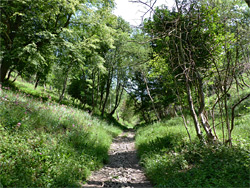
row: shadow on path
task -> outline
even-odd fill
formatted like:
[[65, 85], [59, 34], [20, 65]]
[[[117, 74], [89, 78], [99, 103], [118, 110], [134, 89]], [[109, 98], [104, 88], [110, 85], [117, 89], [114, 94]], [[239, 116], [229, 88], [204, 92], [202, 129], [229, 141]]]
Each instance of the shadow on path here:
[[114, 139], [109, 152], [109, 163], [105, 167], [98, 171], [93, 173], [86, 185], [83, 185], [83, 187], [112, 187], [116, 188], [123, 187], [123, 188], [142, 187], [140, 188], [147, 187], [145, 188], [153, 187], [147, 179], [144, 173], [139, 165], [139, 159], [137, 158], [137, 154], [135, 148], [134, 139], [135, 133], [131, 131], [126, 131], [121, 135]]

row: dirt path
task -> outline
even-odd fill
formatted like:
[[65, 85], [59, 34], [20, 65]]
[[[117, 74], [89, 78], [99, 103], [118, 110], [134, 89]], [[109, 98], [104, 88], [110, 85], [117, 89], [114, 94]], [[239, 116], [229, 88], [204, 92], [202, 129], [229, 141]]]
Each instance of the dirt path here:
[[105, 166], [101, 170], [94, 173], [92, 175], [87, 183], [88, 184], [83, 185], [84, 188], [95, 187], [108, 187], [121, 188], [125, 188], [142, 187], [140, 188], [149, 187], [154, 187], [150, 183], [146, 178], [141, 168], [138, 163], [139, 162], [136, 153], [134, 141], [134, 136], [135, 136], [134, 132], [125, 132], [121, 134], [121, 135], [114, 139], [109, 152], [109, 163]]

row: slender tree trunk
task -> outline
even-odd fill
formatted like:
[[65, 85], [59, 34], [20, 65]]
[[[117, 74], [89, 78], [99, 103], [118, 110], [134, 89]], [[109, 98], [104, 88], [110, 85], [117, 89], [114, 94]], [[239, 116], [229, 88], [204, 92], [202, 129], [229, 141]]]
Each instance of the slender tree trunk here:
[[95, 89], [95, 73], [93, 69], [92, 76], [92, 81], [93, 79], [92, 86], [92, 113], [93, 113], [95, 106], [95, 91], [94, 93]]
[[[118, 73], [117, 78], [116, 90], [115, 105], [113, 109], [110, 113], [110, 116], [114, 116], [112, 115], [114, 114], [116, 110], [119, 105], [123, 91], [123, 87], [121, 85], [120, 81], [120, 77]], [[122, 87], [121, 95], [120, 92], [120, 88]]]
[[101, 110], [102, 109], [103, 99], [105, 87], [105, 84], [103, 83], [99, 83], [101, 84], [100, 91], [100, 102], [99, 109]]
[[239, 100], [238, 102], [233, 105], [232, 110], [231, 125], [230, 132], [230, 136], [234, 128], [234, 123], [235, 113], [235, 109], [239, 104], [245, 100], [250, 97], [250, 93], [248, 94], [244, 97]]
[[216, 134], [215, 121], [215, 117], [214, 113], [215, 107], [219, 101], [220, 99], [219, 95], [217, 95], [217, 98], [212, 108], [211, 115], [212, 119], [212, 123], [214, 134], [216, 138], [217, 139], [218, 139], [217, 132]]
[[187, 122], [182, 110], [182, 105], [181, 107], [181, 116], [183, 120], [184, 125], [188, 135], [190, 141], [191, 143], [191, 136], [188, 129]]
[[[179, 91], [176, 81], [175, 77], [174, 80], [174, 81], [177, 93], [177, 97], [180, 103], [180, 106], [181, 116], [183, 120], [184, 125], [188, 135], [190, 141], [191, 143], [191, 136], [189, 132], [187, 124], [186, 119], [183, 113], [183, 105], [182, 101], [180, 97]], [[175, 105], [174, 106], [175, 108]]]
[[69, 72], [70, 72], [70, 68], [69, 67], [66, 73], [66, 76], [64, 80], [63, 87], [59, 100], [59, 103], [61, 103], [64, 97], [67, 85]]
[[199, 139], [201, 140], [203, 139], [201, 131], [200, 126], [197, 115], [195, 111], [195, 110], [192, 97], [190, 86], [188, 80], [188, 78], [186, 78], [186, 86], [188, 101], [191, 114], [191, 115], [193, 119], [196, 131], [196, 133]]
[[122, 95], [123, 95], [123, 90], [124, 92], [123, 86], [119, 95], [119, 90], [117, 94], [116, 93], [115, 107], [114, 108], [110, 113], [111, 116], [114, 114], [120, 103]]
[[38, 85], [40, 80], [40, 77], [37, 73], [36, 78], [36, 82], [34, 88], [35, 89], [36, 89]]
[[197, 71], [196, 74], [198, 82], [198, 93], [200, 104], [199, 113], [200, 119], [201, 117], [201, 122], [208, 138], [208, 140], [216, 140], [216, 137], [213, 135], [212, 130], [210, 127], [207, 117], [205, 109], [205, 99], [203, 91], [203, 85], [202, 78], [201, 78], [199, 73]]
[[16, 77], [13, 79], [12, 83], [14, 83], [18, 77], [19, 76], [20, 76], [19, 72]]
[[148, 96], [149, 96], [152, 103], [153, 108], [158, 121], [162, 121], [161, 120], [159, 116], [155, 107], [154, 101], [150, 93], [150, 92], [147, 82], [146, 78], [143, 72], [142, 73], [142, 74], [144, 81], [147, 91]]
[[102, 108], [102, 111], [101, 116], [104, 116], [105, 109], [108, 99], [110, 93], [110, 89], [113, 75], [113, 67], [112, 67], [108, 74], [107, 82], [106, 87], [106, 94]]
[[98, 105], [99, 96], [100, 88], [100, 70], [98, 70], [97, 82], [97, 86], [96, 97], [96, 105]]

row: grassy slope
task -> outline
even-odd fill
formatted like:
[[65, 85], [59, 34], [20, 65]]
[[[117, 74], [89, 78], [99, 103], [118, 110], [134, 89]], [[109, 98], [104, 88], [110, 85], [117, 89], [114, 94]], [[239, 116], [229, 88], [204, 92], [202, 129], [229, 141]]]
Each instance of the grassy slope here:
[[[212, 146], [206, 145], [201, 145], [196, 138], [194, 128], [191, 124], [189, 128], [193, 142], [190, 143], [184, 127], [181, 118], [175, 118], [165, 122], [157, 123], [140, 128], [137, 130], [136, 143], [142, 163], [146, 170], [146, 174], [157, 187], [249, 187], [250, 185], [250, 129], [250, 100], [243, 102], [240, 108], [237, 108], [237, 116], [235, 122], [235, 128], [233, 132], [233, 140], [234, 146], [231, 148], [218, 144]], [[221, 128], [217, 126], [217, 133], [220, 139], [222, 137]]]
[[112, 137], [116, 136], [121, 133], [120, 129], [96, 118], [92, 117], [88, 114], [77, 109], [54, 103], [49, 100], [45, 102], [41, 99], [34, 98], [28, 94], [23, 94], [19, 92], [15, 92], [0, 88], [0, 175], [0, 185], [12, 187], [40, 187], [51, 186], [55, 187], [62, 186], [76, 186], [90, 175], [90, 171], [100, 167], [108, 160], [107, 152], [112, 141]]

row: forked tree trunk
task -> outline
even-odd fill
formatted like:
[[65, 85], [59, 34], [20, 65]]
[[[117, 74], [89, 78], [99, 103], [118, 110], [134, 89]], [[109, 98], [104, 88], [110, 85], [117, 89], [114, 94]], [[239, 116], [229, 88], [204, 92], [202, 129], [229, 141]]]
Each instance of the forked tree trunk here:
[[123, 90], [124, 92], [123, 86], [120, 93], [119, 89], [120, 90], [119, 88], [116, 94], [115, 107], [114, 108], [110, 113], [111, 116], [114, 114], [120, 103], [122, 95], [123, 95]]
[[195, 108], [193, 102], [191, 90], [189, 83], [188, 78], [186, 78], [186, 86], [188, 101], [191, 114], [191, 115], [193, 119], [196, 131], [196, 133], [199, 139], [201, 140], [203, 139], [201, 131], [200, 126], [197, 115], [195, 111]]
[[198, 82], [198, 94], [200, 106], [199, 111], [199, 116], [201, 120], [201, 123], [206, 133], [208, 140], [216, 140], [216, 138], [213, 134], [208, 121], [207, 116], [205, 109], [205, 99], [203, 91], [203, 84], [202, 79], [199, 73], [199, 72], [196, 71], [196, 74]]

